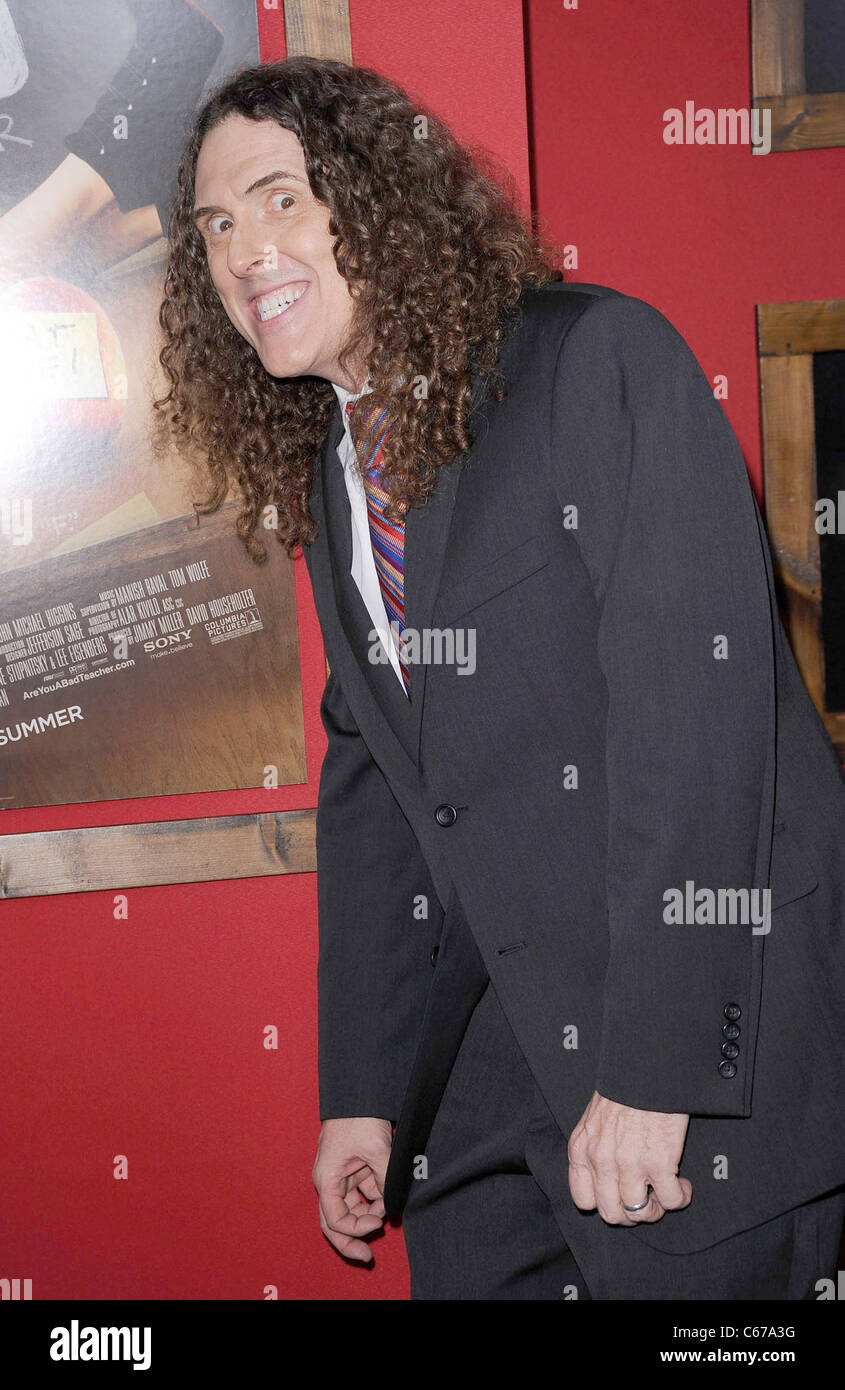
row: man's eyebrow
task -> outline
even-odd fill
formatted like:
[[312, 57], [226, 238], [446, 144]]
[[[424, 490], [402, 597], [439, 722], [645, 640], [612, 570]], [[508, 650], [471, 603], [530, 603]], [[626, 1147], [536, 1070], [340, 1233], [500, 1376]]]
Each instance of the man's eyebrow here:
[[[265, 187], [279, 181], [295, 181], [306, 185], [306, 180], [299, 175], [286, 170], [276, 170], [251, 183], [243, 193], [244, 198]], [[193, 217], [196, 221], [201, 217], [210, 213], [223, 212], [226, 210], [218, 207], [199, 207], [194, 210]]]
[[256, 181], [245, 190], [243, 196], [245, 197], [252, 193], [278, 181], [292, 180], [301, 183], [306, 184], [307, 181], [299, 175], [288, 171], [280, 170], [276, 170]]

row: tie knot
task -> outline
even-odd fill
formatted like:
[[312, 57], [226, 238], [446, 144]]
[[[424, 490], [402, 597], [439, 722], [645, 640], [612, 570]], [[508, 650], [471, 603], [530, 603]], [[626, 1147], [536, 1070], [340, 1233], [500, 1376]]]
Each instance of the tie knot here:
[[[386, 417], [386, 412], [364, 398], [359, 398], [358, 402], [348, 401], [345, 408], [353, 441], [357, 450], [361, 441], [374, 425], [381, 424]], [[357, 417], [355, 414], [357, 405]]]

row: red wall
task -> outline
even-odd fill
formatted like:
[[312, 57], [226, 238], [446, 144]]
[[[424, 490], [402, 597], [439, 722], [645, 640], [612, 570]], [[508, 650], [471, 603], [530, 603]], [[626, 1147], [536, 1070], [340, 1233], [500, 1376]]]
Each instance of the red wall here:
[[[281, 1298], [402, 1299], [408, 1295], [402, 1239], [394, 1229], [377, 1246], [373, 1270], [346, 1266], [319, 1235], [310, 1170], [317, 1130], [315, 1035], [316, 886], [313, 874], [132, 890], [127, 921], [114, 921], [111, 892], [7, 902], [0, 918], [3, 1197], [0, 1206], [0, 1277], [31, 1277], [34, 1298], [257, 1299], [273, 1283]], [[754, 306], [757, 301], [830, 297], [845, 293], [840, 257], [845, 155], [842, 150], [752, 157], [746, 148], [664, 146], [662, 112], [689, 99], [713, 108], [749, 105], [750, 67], [746, 6], [735, 0], [582, 1], [574, 12], [557, 0], [528, 0], [531, 151], [537, 208], [554, 239], [579, 246], [580, 265], [566, 277], [607, 283], [656, 303], [687, 337], [709, 375], [728, 374], [727, 408], [757, 483], [760, 465]], [[450, 120], [460, 137], [492, 147], [527, 190], [527, 156], [521, 8], [517, 0], [431, 0], [422, 8], [390, 0], [350, 0], [355, 60], [400, 81]], [[314, 806], [323, 741], [317, 711], [323, 676], [322, 650], [304, 563], [296, 565], [310, 784], [287, 792], [189, 796], [3, 813], [6, 832]], [[258, 2], [264, 57], [283, 56], [282, 17]], [[279, 1051], [264, 1051], [261, 1031], [270, 1022], [280, 1027]], [[112, 1178], [114, 1154], [128, 1155], [129, 1181]]]
[[539, 214], [559, 241], [579, 246], [580, 268], [565, 277], [605, 283], [653, 303], [675, 324], [693, 348], [709, 377], [727, 374], [729, 394], [724, 403], [760, 497], [761, 459], [755, 304], [845, 295], [842, 228], [845, 223], [845, 149], [813, 150], [759, 156], [740, 146], [666, 146], [662, 137], [664, 111], [693, 99], [699, 108], [748, 108], [751, 98], [749, 5], [739, 0], [647, 0], [580, 0], [578, 10], [564, 10], [562, 0], [527, 0], [527, 36], [534, 194]]

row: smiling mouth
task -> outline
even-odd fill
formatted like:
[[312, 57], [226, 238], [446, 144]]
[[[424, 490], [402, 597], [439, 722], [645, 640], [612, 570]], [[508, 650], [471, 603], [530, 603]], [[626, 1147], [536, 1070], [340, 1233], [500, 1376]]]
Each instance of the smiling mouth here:
[[296, 286], [287, 286], [258, 297], [251, 302], [253, 310], [261, 322], [267, 322], [280, 316], [302, 297], [308, 287], [307, 282]]

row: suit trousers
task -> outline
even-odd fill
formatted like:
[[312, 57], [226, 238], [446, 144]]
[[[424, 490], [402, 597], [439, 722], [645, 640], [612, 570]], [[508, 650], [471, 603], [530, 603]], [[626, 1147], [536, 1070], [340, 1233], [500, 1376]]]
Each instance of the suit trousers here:
[[[493, 984], [489, 982], [471, 1017], [439, 1107], [404, 1209], [403, 1222], [413, 1300], [813, 1300], [819, 1278], [836, 1278], [837, 1253], [845, 1206], [845, 1189], [832, 1193], [691, 1255], [666, 1254], [647, 1245], [632, 1227], [610, 1227], [596, 1212], [582, 1213], [573, 1205], [568, 1189], [567, 1142], [541, 1095], [499, 1003]], [[683, 1213], [667, 1213], [662, 1220], [683, 1219]]]

